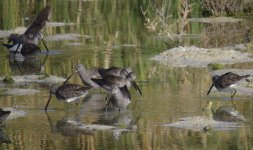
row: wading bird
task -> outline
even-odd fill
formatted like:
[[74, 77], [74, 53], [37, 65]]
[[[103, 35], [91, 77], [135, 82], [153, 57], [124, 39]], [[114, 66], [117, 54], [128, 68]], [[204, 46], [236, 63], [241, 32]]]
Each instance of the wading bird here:
[[67, 104], [71, 102], [75, 101], [80, 98], [85, 97], [87, 95], [88, 91], [91, 87], [85, 87], [80, 85], [74, 84], [70, 84], [66, 83], [59, 86], [52, 86], [50, 89], [50, 93], [48, 101], [44, 109], [46, 111], [51, 99], [51, 95], [54, 94], [56, 95], [56, 97], [59, 101], [66, 102]]
[[12, 44], [2, 44], [6, 47], [7, 47], [10, 53], [14, 53], [14, 57], [17, 52], [18, 52], [25, 56], [25, 55], [37, 53], [40, 50], [37, 45], [39, 40], [41, 39], [48, 53], [49, 51], [43, 39], [41, 32], [47, 21], [49, 20], [51, 12], [51, 8], [48, 6], [45, 7], [45, 8], [40, 11], [40, 12], [31, 24], [27, 29], [24, 34], [19, 35], [19, 34], [12, 33], [8, 38], [8, 43], [12, 42]]
[[233, 98], [236, 93], [236, 91], [235, 87], [238, 83], [240, 81], [244, 79], [246, 79], [247, 83], [248, 82], [250, 81], [247, 79], [250, 75], [247, 75], [241, 76], [237, 74], [230, 72], [228, 72], [224, 74], [219, 76], [220, 75], [214, 75], [212, 78], [213, 83], [207, 93], [207, 95], [208, 95], [213, 87], [214, 85], [218, 91], [227, 92], [231, 92], [231, 101], [235, 108], [235, 104], [233, 102]]

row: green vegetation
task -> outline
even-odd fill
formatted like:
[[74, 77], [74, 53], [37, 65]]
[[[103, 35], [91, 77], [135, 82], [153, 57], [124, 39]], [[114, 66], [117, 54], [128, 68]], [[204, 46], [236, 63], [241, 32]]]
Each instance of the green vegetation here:
[[37, 79], [42, 80], [46, 78], [51, 76], [49, 74], [45, 72], [41, 72], [41, 73], [36, 74], [39, 75], [39, 78]]
[[5, 76], [5, 78], [3, 80], [4, 82], [10, 84], [15, 82], [11, 76]]
[[208, 64], [208, 68], [211, 70], [217, 70], [225, 68], [224, 64], [213, 63], [209, 63], [211, 64]]

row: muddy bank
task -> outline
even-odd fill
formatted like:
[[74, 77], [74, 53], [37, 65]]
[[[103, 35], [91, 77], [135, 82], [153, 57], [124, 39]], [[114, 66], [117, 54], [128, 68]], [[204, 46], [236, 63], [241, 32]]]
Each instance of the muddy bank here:
[[193, 67], [207, 67], [207, 65], [211, 63], [228, 64], [232, 64], [242, 62], [253, 62], [253, 59], [249, 57], [253, 55], [252, 54], [246, 53], [236, 50], [235, 51], [236, 47], [215, 48], [200, 48], [193, 46], [189, 47], [178, 47], [167, 50], [151, 58], [151, 60], [155, 60], [160, 62], [166, 65], [177, 67], [184, 67], [188, 66]]
[[190, 117], [182, 118], [178, 121], [177, 122], [161, 125], [164, 126], [177, 128], [184, 129], [188, 129], [196, 131], [204, 131], [202, 130], [206, 127], [209, 127], [214, 130], [231, 130], [240, 127], [242, 127], [242, 124], [240, 123], [234, 122], [230, 122], [216, 121], [211, 118], [210, 118], [203, 116], [193, 116], [195, 117]]
[[69, 34], [58, 34], [50, 36], [45, 37], [45, 40], [48, 41], [56, 41], [71, 40], [77, 40], [83, 37], [89, 39], [87, 38], [91, 38], [91, 36], [87, 35], [76, 34], [72, 33], [67, 33]]
[[9, 95], [16, 95], [20, 96], [25, 95], [32, 95], [36, 93], [41, 92], [39, 90], [31, 89], [15, 88], [7, 88], [6, 90], [6, 94]]
[[237, 18], [229, 17], [211, 17], [209, 18], [190, 18], [189, 21], [197, 22], [208, 23], [214, 24], [215, 23], [234, 23], [238, 22], [245, 21], [245, 20]]
[[[61, 77], [50, 75], [25, 75], [23, 76], [10, 76], [10, 81], [11, 79], [13, 83], [29, 83], [33, 82], [38, 83], [45, 83], [49, 84], [58, 83], [64, 82], [66, 79]], [[3, 84], [4, 82], [3, 80], [7, 77], [0, 77], [0, 81], [1, 81], [0, 83]]]

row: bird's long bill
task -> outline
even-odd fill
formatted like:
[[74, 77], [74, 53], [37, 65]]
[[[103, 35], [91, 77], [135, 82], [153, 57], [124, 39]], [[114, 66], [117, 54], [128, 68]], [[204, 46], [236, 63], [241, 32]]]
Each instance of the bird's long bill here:
[[17, 48], [14, 53], [14, 57], [15, 56], [21, 44], [20, 42]]
[[42, 42], [45, 47], [47, 51], [48, 54], [49, 52], [49, 50], [46, 44], [45, 43], [44, 39], [42, 38], [41, 37]]
[[75, 73], [74, 71], [66, 80], [62, 85], [64, 85], [69, 81], [67, 80], [71, 80], [70, 79]]
[[208, 96], [210, 92], [214, 85], [214, 83], [213, 83], [207, 93]]
[[48, 106], [50, 102], [52, 93], [50, 92], [49, 98], [47, 103], [44, 109], [46, 111]]
[[132, 83], [134, 87], [136, 90], [137, 92], [137, 89], [142, 96], [142, 93], [140, 89], [134, 80], [133, 82], [132, 80]]

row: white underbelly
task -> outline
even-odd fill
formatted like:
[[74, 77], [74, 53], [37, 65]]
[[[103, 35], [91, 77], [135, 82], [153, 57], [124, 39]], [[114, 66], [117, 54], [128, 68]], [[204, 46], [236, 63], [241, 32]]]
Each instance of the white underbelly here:
[[86, 96], [87, 94], [87, 92], [82, 95], [77, 97], [75, 97], [66, 99], [62, 99], [60, 100], [68, 103], [69, 103], [77, 100], [81, 98]]
[[16, 44], [10, 48], [9, 49], [10, 52], [15, 52], [16, 51], [17, 47], [18, 49], [17, 52], [21, 52], [22, 46], [22, 44], [20, 44], [19, 48], [18, 47], [19, 44]]

